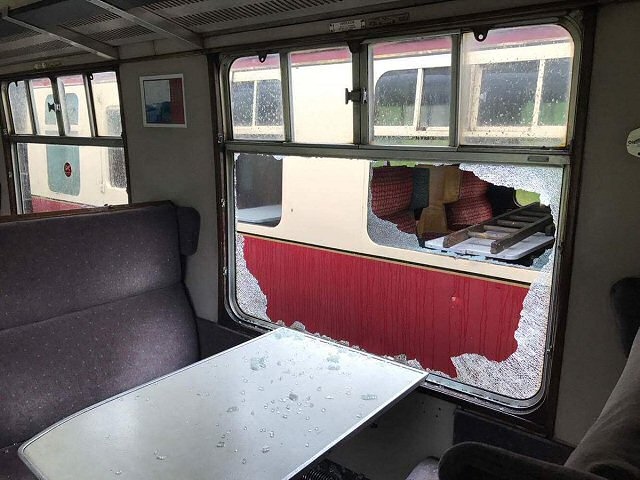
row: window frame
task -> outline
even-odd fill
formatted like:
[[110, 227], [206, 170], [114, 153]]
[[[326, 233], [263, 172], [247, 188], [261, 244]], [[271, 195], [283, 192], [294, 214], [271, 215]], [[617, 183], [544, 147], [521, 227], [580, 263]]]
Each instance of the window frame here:
[[[56, 71], [7, 76], [0, 79], [0, 123], [2, 127], [3, 141], [9, 190], [11, 215], [21, 215], [25, 213], [22, 203], [22, 173], [19, 166], [17, 148], [18, 144], [40, 144], [84, 147], [89, 146], [111, 148], [121, 148], [124, 152], [127, 204], [131, 203], [128, 151], [126, 145], [125, 124], [122, 93], [119, 69], [117, 65], [108, 64], [81, 69], [67, 69]], [[92, 81], [93, 75], [107, 72], [114, 72], [118, 88], [118, 95], [122, 132], [120, 136], [109, 136], [99, 135], [94, 104]], [[58, 78], [82, 75], [87, 105], [90, 135], [80, 136], [73, 136], [66, 133], [66, 123], [62, 109]], [[56, 105], [56, 121], [57, 135], [46, 135], [38, 132], [32, 81], [47, 78], [50, 82], [54, 101]], [[8, 92], [9, 84], [22, 81], [26, 81], [27, 104], [32, 134], [19, 134], [14, 131], [13, 114]]]
[[[593, 24], [582, 21], [582, 12], [561, 17], [533, 16], [495, 24], [491, 28], [502, 28], [556, 24], [566, 29], [573, 41], [572, 75], [568, 101], [567, 141], [565, 146], [556, 148], [491, 145], [458, 145], [459, 131], [460, 50], [462, 34], [473, 32], [473, 28], [436, 31], [422, 36], [452, 35], [450, 139], [450, 146], [416, 146], [408, 147], [374, 144], [369, 141], [373, 136], [370, 120], [372, 113], [354, 103], [354, 145], [301, 144], [289, 141], [247, 141], [233, 139], [231, 133], [232, 125], [225, 105], [229, 104], [228, 69], [233, 59], [255, 53], [245, 49], [239, 54], [223, 55], [217, 65], [219, 102], [223, 108], [219, 142], [221, 155], [225, 158], [224, 172], [233, 172], [233, 157], [235, 153], [256, 153], [282, 155], [293, 155], [353, 159], [392, 160], [399, 158], [427, 163], [432, 162], [478, 163], [551, 166], [563, 169], [562, 196], [556, 236], [557, 250], [553, 275], [547, 340], [541, 387], [535, 396], [522, 402], [452, 380], [430, 375], [422, 386], [427, 390], [444, 398], [500, 412], [519, 423], [535, 429], [548, 428], [549, 417], [539, 413], [541, 405], [546, 404], [549, 396], [557, 396], [558, 369], [551, 370], [552, 362], [557, 362], [559, 357], [554, 341], [557, 337], [562, 343], [562, 332], [558, 333], [559, 311], [565, 309], [566, 299], [560, 298], [566, 291], [568, 261], [565, 257], [566, 241], [572, 241], [573, 229], [567, 222], [573, 215], [569, 210], [569, 200], [576, 201], [573, 161], [579, 166], [582, 144], [575, 145], [576, 135], [583, 135], [583, 119], [577, 110], [578, 94], [586, 102], [581, 77], [591, 64], [583, 65], [583, 40], [588, 54], [592, 51], [591, 37], [586, 42], [583, 36], [587, 31], [591, 36]], [[228, 195], [221, 201], [225, 209], [226, 253], [223, 257], [225, 265], [222, 276], [225, 287], [223, 298], [224, 304], [232, 319], [244, 328], [255, 329], [273, 328], [273, 324], [255, 319], [247, 319], [235, 301], [235, 228], [227, 228], [235, 223], [232, 194], [233, 180], [230, 175], [223, 175], [223, 185]], [[368, 57], [367, 45], [372, 42], [421, 37], [420, 32], [411, 35], [395, 36], [391, 35], [360, 39], [357, 47], [351, 49], [354, 68], [354, 88], [358, 87], [361, 78], [372, 79], [369, 70], [360, 59]], [[294, 44], [289, 48], [276, 50], [281, 56], [290, 50], [341, 46], [344, 42], [320, 43], [316, 45]], [[285, 96], [282, 103], [291, 99]], [[287, 127], [285, 109], [285, 132]], [[282, 75], [283, 86], [286, 77]]]

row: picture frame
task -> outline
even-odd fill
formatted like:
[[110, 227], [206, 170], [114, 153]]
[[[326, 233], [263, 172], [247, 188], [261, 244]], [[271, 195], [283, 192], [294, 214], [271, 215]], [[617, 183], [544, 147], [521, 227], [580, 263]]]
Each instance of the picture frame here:
[[142, 105], [143, 127], [186, 128], [187, 124], [185, 99], [184, 82], [183, 74], [165, 74], [167, 75], [144, 76], [140, 77], [140, 84]]

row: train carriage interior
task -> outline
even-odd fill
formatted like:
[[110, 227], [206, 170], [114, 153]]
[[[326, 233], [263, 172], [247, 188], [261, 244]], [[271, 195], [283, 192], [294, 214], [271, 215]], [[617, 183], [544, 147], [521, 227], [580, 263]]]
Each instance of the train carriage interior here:
[[375, 480], [640, 479], [640, 265], [636, 187], [640, 179], [640, 64], [633, 55], [640, 47], [640, 0], [0, 0], [0, 480], [141, 479]]

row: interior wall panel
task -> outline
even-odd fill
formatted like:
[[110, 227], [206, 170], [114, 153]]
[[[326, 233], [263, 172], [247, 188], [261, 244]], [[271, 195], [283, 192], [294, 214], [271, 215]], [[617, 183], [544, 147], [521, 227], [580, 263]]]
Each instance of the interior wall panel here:
[[640, 93], [637, 80], [640, 76], [640, 63], [631, 59], [629, 52], [640, 50], [640, 37], [637, 26], [640, 22], [640, 2], [603, 6], [598, 16], [582, 182], [569, 307], [556, 427], [556, 438], [573, 444], [577, 443], [598, 415], [616, 382], [625, 362], [609, 300], [609, 290], [612, 284], [624, 276], [640, 275], [640, 256], [635, 249], [640, 243], [640, 217], [637, 212], [640, 175], [640, 160], [629, 155], [626, 150], [626, 139], [630, 130], [640, 127]]
[[[214, 175], [213, 130], [211, 115], [207, 60], [205, 56], [185, 57], [124, 64], [121, 68], [121, 81], [127, 134], [131, 191], [133, 202], [161, 200], [170, 200], [179, 205], [195, 207], [201, 215], [201, 228], [198, 252], [187, 260], [186, 282], [197, 315], [210, 320], [217, 320], [217, 280], [218, 276], [215, 179]], [[162, 74], [183, 74], [186, 103], [187, 128], [143, 127], [140, 76], [160, 75]]]

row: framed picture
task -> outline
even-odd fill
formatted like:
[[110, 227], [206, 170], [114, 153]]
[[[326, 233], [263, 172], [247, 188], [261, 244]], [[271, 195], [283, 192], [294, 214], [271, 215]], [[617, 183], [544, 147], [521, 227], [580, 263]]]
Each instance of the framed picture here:
[[185, 100], [183, 74], [150, 76], [140, 77], [141, 92], [143, 113], [143, 125], [146, 127], [172, 127], [185, 128], [187, 125], [186, 119]]

